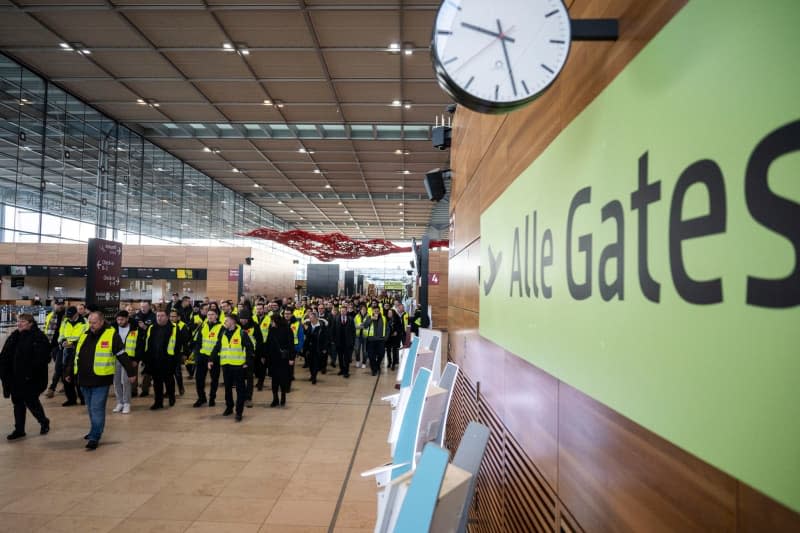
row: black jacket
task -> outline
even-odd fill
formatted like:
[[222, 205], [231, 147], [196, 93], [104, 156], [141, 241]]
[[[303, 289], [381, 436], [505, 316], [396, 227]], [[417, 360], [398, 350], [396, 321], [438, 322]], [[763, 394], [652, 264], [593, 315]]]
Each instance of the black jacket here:
[[378, 341], [385, 342], [390, 331], [387, 320], [383, 317], [379, 315], [377, 320], [374, 321], [373, 336], [369, 338], [368, 334], [370, 330], [370, 326], [373, 325], [373, 321], [371, 317], [369, 317], [362, 323], [363, 327], [363, 335], [367, 342], [371, 342]]
[[337, 348], [337, 351], [342, 350], [351, 350], [355, 344], [355, 326], [354, 319], [345, 313], [346, 323], [342, 325], [342, 316], [341, 314], [333, 320], [331, 327], [331, 332], [333, 337], [333, 341]]
[[[140, 335], [143, 339], [139, 340], [137, 348], [141, 354], [140, 359], [145, 362], [146, 373], [153, 375], [167, 375], [173, 372], [181, 356], [184, 352], [186, 339], [185, 335], [176, 324], [170, 322], [162, 327], [157, 323], [151, 326], [148, 334]], [[176, 340], [173, 356], [167, 353], [168, 344], [174, 327], [176, 331]]]
[[38, 395], [46, 389], [48, 381], [48, 366], [50, 359], [50, 344], [45, 334], [34, 324], [30, 330], [24, 331], [14, 330], [6, 341], [0, 353], [0, 377], [2, 381], [4, 396], [9, 397], [13, 389], [19, 392], [26, 390], [35, 391]]
[[288, 326], [282, 326], [270, 327], [270, 331], [265, 344], [268, 363], [272, 375], [274, 376], [274, 370], [281, 369], [288, 366], [288, 361], [295, 358], [293, 333]]
[[305, 322], [303, 326], [304, 330], [304, 336], [303, 353], [307, 356], [321, 356], [328, 353], [330, 342], [328, 331], [328, 327], [326, 321], [320, 319], [316, 328], [312, 327], [310, 321]]
[[386, 318], [388, 330], [386, 344], [390, 347], [399, 347], [401, 342], [404, 338], [405, 334], [404, 326], [401, 318], [395, 313], [392, 319]]

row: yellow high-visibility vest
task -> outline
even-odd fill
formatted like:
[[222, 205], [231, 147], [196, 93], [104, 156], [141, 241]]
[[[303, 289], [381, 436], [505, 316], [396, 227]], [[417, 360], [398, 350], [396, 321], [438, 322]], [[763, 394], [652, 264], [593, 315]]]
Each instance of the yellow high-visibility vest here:
[[214, 324], [213, 326], [209, 326], [208, 322], [205, 322], [200, 332], [202, 343], [200, 351], [200, 354], [209, 356], [216, 345], [222, 326], [220, 323]]
[[262, 336], [262, 340], [265, 344], [268, 338], [271, 321], [271, 313], [267, 312], [259, 324], [259, 327], [261, 331]]
[[[167, 354], [172, 357], [175, 353], [175, 350], [177, 334], [178, 327], [177, 324], [171, 323], [172, 331], [168, 342], [167, 349]], [[149, 349], [149, 341], [151, 332], [153, 325], [148, 327], [146, 340], [145, 341], [145, 350]]]
[[136, 356], [136, 348], [138, 337], [138, 329], [131, 328], [125, 340], [125, 350], [127, 355], [132, 358]]
[[74, 344], [88, 328], [88, 324], [83, 320], [73, 323], [68, 320], [64, 320], [62, 323], [59, 336], [59, 342], [66, 340]]
[[221, 332], [220, 365], [244, 366], [246, 359], [246, 352], [242, 340], [241, 327], [237, 326], [229, 340], [225, 332]]
[[360, 325], [361, 327], [362, 322], [370, 315], [366, 315], [362, 316], [361, 313], [357, 313], [354, 320], [355, 321], [356, 331], [356, 336], [359, 337], [365, 336], [364, 335], [363, 329], [358, 329]]
[[[112, 350], [114, 336], [116, 333], [115, 329], [108, 327], [101, 335], [96, 345], [93, 369], [94, 373], [99, 376], [110, 376], [114, 374], [116, 358]], [[88, 332], [84, 332], [79, 338], [74, 359], [74, 375], [77, 375], [79, 366], [78, 360], [82, 345], [88, 336]]]

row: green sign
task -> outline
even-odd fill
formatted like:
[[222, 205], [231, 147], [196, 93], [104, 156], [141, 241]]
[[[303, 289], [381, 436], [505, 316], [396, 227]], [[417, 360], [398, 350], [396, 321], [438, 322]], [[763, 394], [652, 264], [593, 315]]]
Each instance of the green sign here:
[[777, 0], [768, 3], [691, 1], [481, 217], [481, 334], [681, 447], [800, 512], [800, 72], [799, 1]]

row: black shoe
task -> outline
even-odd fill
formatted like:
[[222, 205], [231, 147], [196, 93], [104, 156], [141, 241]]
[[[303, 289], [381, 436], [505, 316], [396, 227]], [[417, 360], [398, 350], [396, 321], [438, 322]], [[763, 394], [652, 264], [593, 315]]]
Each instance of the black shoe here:
[[270, 405], [271, 408], [277, 407], [279, 403], [277, 399], [274, 399]]
[[86, 449], [91, 450], [96, 450], [99, 444], [99, 442], [95, 440], [89, 440], [86, 445]]
[[7, 440], [12, 441], [26, 436], [26, 434], [27, 433], [15, 430], [12, 433], [7, 436]]
[[377, 372], [376, 371], [372, 371], [371, 374], [373, 377], [377, 375]]
[[149, 392], [144, 391], [138, 396], [142, 398], [149, 397]]
[[232, 414], [233, 414], [233, 408], [229, 407], [227, 407], [223, 413], [223, 416], [228, 416]]
[[334, 368], [336, 368], [337, 365], [334, 363], [333, 363], [330, 365]]
[[163, 409], [163, 404], [154, 403], [150, 408], [150, 410], [156, 410]]
[[172, 407], [175, 405], [176, 401], [175, 397], [170, 397], [168, 401], [170, 407]]
[[326, 375], [327, 371], [326, 367], [325, 369], [324, 367], [321, 371], [322, 374], [325, 375]]
[[280, 404], [281, 406], [285, 406], [286, 402], [286, 398], [285, 394], [282, 394]]
[[62, 406], [72, 406], [77, 405], [77, 401], [73, 400], [68, 400], [64, 402], [63, 401]]
[[344, 372], [343, 371], [339, 371], [337, 374], [337, 376], [340, 376], [344, 374]]
[[314, 385], [318, 382], [317, 381], [316, 378], [311, 378], [311, 384]]
[[180, 396], [184, 396], [185, 392], [185, 388], [184, 387], [180, 387], [179, 390], [179, 394]]
[[349, 378], [350, 377], [349, 373], [347, 374], [343, 374], [344, 379], [345, 378]]
[[50, 420], [47, 420], [45, 423], [41, 424], [40, 433], [41, 435], [45, 435], [49, 433], [50, 429]]
[[81, 406], [85, 406], [86, 404], [85, 405], [85, 401], [84, 399], [80, 399], [80, 404]]
[[309, 368], [310, 367], [306, 364], [305, 364], [301, 367], [305, 369]]
[[139, 396], [138, 391], [134, 390], [131, 393], [131, 397], [133, 398], [137, 398]]
[[85, 439], [83, 440], [90, 440], [90, 434], [86, 434], [83, 438]]
[[215, 401], [216, 400], [213, 399], [209, 400], [208, 405], [210, 407], [214, 407], [215, 405]]
[[237, 413], [235, 416], [235, 421], [237, 422], [241, 422], [243, 417], [243, 415]]
[[206, 400], [204, 399], [199, 399], [194, 402], [193, 407], [196, 408], [200, 407], [205, 404], [206, 404]]

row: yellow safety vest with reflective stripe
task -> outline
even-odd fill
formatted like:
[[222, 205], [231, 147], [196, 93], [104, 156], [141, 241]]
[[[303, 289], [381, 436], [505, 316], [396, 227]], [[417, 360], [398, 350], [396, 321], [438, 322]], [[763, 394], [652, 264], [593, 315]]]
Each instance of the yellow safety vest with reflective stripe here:
[[127, 355], [132, 358], [136, 356], [136, 349], [138, 337], [138, 329], [131, 328], [125, 340], [125, 350]]
[[409, 316], [407, 312], [404, 312], [402, 316], [402, 322], [405, 330], [409, 325]]
[[[169, 339], [167, 347], [167, 354], [172, 357], [175, 353], [177, 333], [178, 328], [176, 324], [170, 323], [172, 327], [172, 332]], [[146, 351], [149, 347], [149, 340], [151, 332], [153, 325], [148, 327], [145, 348]]]
[[222, 328], [222, 324], [218, 323], [210, 327], [209, 326], [208, 322], [205, 322], [200, 332], [202, 343], [200, 351], [200, 354], [205, 355], [210, 355], [216, 345], [220, 331]]
[[262, 340], [265, 344], [268, 338], [271, 321], [271, 313], [267, 312], [259, 324], [259, 327], [261, 331], [262, 336]]
[[370, 315], [363, 315], [362, 317], [361, 313], [357, 313], [354, 319], [355, 323], [356, 331], [356, 337], [360, 337], [364, 336], [363, 333], [363, 329], [357, 329], [361, 326], [362, 322]]
[[305, 314], [305, 307], [300, 307], [295, 309], [293, 313], [294, 316], [301, 320], [304, 318]]
[[200, 313], [193, 315], [192, 319], [195, 325], [195, 326], [199, 326], [205, 322], [205, 320], [202, 316]]
[[220, 353], [220, 365], [224, 365], [241, 366], [245, 364], [246, 360], [246, 352], [242, 340], [241, 327], [237, 326], [229, 340], [226, 332], [222, 332]]
[[81, 320], [74, 323], [69, 320], [64, 320], [62, 323], [59, 335], [59, 341], [67, 340], [73, 344], [78, 341], [78, 340], [83, 333], [87, 331], [88, 325], [85, 321]]
[[[95, 348], [93, 371], [97, 376], [109, 376], [114, 374], [115, 370], [116, 359], [112, 349], [114, 336], [116, 332], [114, 328], [108, 327], [101, 335]], [[77, 375], [79, 366], [78, 360], [82, 345], [88, 336], [88, 332], [84, 332], [79, 338], [74, 359], [74, 374]]]
[[298, 345], [299, 343], [299, 335], [300, 321], [298, 320], [296, 321], [295, 321], [290, 324], [290, 328], [292, 329], [294, 338], [294, 345]]
[[388, 333], [387, 331], [387, 326], [384, 317], [379, 317], [377, 321], [375, 320], [371, 320], [369, 328], [366, 335], [367, 339], [374, 338], [375, 336], [375, 331], [374, 325], [375, 327], [376, 322], [380, 322], [383, 330], [382, 332], [384, 335]]
[[55, 315], [54, 311], [52, 311], [47, 314], [45, 321], [44, 330], [46, 334], [49, 329], [49, 326], [51, 321]]

